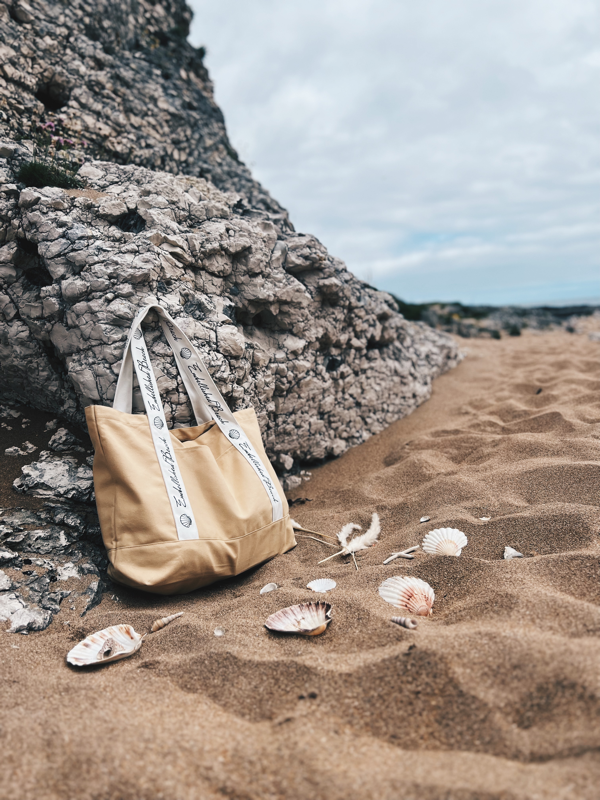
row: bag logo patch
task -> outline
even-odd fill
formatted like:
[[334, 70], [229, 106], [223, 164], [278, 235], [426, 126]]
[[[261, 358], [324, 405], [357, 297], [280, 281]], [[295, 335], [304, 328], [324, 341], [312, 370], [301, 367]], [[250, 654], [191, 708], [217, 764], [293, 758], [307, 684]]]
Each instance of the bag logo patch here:
[[180, 522], [185, 528], [189, 528], [192, 523], [192, 519], [187, 515], [183, 513], [180, 517]]
[[229, 432], [229, 438], [236, 440], [240, 438], [240, 434], [238, 430], [234, 429]]
[[187, 359], [191, 358], [192, 354], [191, 349], [185, 347], [181, 349], [180, 354], [182, 358], [187, 360]]
[[160, 430], [164, 425], [164, 424], [161, 418], [157, 416], [157, 417], [154, 418], [153, 422], [155, 427]]

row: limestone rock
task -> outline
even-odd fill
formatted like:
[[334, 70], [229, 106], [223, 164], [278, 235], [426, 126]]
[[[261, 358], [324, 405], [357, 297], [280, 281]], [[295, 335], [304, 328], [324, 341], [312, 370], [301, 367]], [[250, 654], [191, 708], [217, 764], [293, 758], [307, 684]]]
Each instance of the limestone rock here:
[[101, 601], [106, 579], [107, 557], [101, 542], [98, 521], [94, 511], [81, 506], [60, 504], [45, 507], [42, 511], [29, 511], [21, 509], [0, 509], [0, 620], [11, 624], [8, 632], [23, 633], [44, 629], [61, 609], [61, 604], [68, 596], [73, 610], [85, 613]]
[[52, 451], [57, 452], [64, 452], [73, 451], [84, 452], [84, 449], [81, 445], [79, 439], [65, 428], [59, 428], [51, 438], [48, 444], [48, 448]]
[[25, 633], [31, 631], [38, 631], [43, 630], [48, 627], [52, 619], [52, 612], [39, 608], [29, 607], [14, 593], [8, 594], [0, 594], [0, 621], [8, 621], [11, 625], [8, 632], [15, 633]]
[[103, 586], [101, 581], [93, 581], [86, 590], [84, 594], [86, 600], [84, 608], [80, 615], [85, 617], [85, 614], [100, 603], [102, 599]]
[[38, 447], [27, 441], [20, 446], [21, 447], [15, 446], [5, 449], [5, 455], [12, 456], [21, 456], [28, 455], [36, 451]]
[[[78, 0], [63, 5], [31, 0], [32, 22], [0, 12], [1, 68], [0, 122], [11, 135], [0, 143], [0, 400], [31, 403], [83, 428], [85, 405], [112, 403], [128, 328], [138, 308], [152, 301], [162, 304], [188, 333], [232, 409], [255, 406], [268, 453], [288, 489], [302, 480], [302, 465], [340, 454], [410, 412], [430, 396], [432, 379], [460, 360], [454, 339], [425, 325], [409, 323], [400, 315], [393, 297], [358, 280], [313, 236], [295, 232], [286, 213], [251, 176], [230, 146], [201, 53], [184, 42], [191, 13], [181, 0], [99, 0], [94, 4]], [[85, 160], [78, 173], [84, 189], [28, 188], [17, 182], [18, 167], [31, 159], [40, 136], [73, 141], [72, 158]], [[169, 423], [178, 426], [193, 424], [190, 406], [167, 346], [150, 318], [147, 340]], [[90, 499], [92, 486], [73, 464], [39, 460], [16, 483], [16, 489]], [[133, 409], [142, 409], [137, 395]]]
[[45, 450], [40, 455], [40, 460], [22, 467], [22, 475], [14, 481], [13, 486], [14, 490], [20, 493], [25, 493], [44, 498], [60, 498], [82, 502], [89, 502], [93, 495], [93, 477], [91, 468], [85, 464], [81, 466], [75, 457], [57, 457]]
[[[15, 202], [11, 225], [26, 244], [28, 262], [16, 258], [15, 281], [0, 290], [17, 313], [0, 321], [0, 376], [12, 399], [33, 402], [83, 426], [83, 407], [90, 403], [111, 404], [129, 326], [139, 306], [158, 301], [176, 318], [200, 351], [223, 394], [234, 409], [255, 405], [269, 454], [282, 474], [302, 463], [339, 454], [409, 412], [430, 395], [432, 379], [459, 360], [457, 348], [451, 337], [405, 320], [396, 312], [393, 298], [358, 281], [312, 237], [294, 236], [292, 273], [277, 246], [286, 238], [269, 219], [240, 216], [235, 209], [237, 200], [200, 179], [151, 172], [143, 168], [96, 162], [88, 186], [97, 192], [126, 197], [128, 206], [145, 224], [137, 233], [123, 231], [100, 216], [99, 200], [73, 196], [60, 189], [42, 189], [34, 210], [20, 210]], [[191, 409], [169, 351], [156, 330], [150, 329], [148, 344], [169, 420], [174, 425], [192, 424]], [[218, 218], [197, 213], [196, 207], [219, 208]], [[63, 208], [53, 207], [60, 196]]]

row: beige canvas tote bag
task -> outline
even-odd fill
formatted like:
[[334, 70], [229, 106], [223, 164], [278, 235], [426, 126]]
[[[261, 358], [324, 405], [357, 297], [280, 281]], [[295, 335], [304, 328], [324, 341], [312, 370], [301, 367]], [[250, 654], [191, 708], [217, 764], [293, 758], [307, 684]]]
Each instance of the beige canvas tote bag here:
[[[115, 581], [150, 592], [171, 594], [187, 592], [241, 572], [293, 547], [295, 542], [286, 499], [264, 449], [256, 415], [251, 408], [232, 414], [191, 342], [162, 307], [153, 304], [141, 309], [131, 326], [112, 408], [94, 405], [86, 408], [86, 417], [95, 452], [93, 469], [96, 500], [102, 533], [109, 559], [109, 574]], [[152, 309], [157, 312], [163, 332], [172, 349], [198, 425], [169, 430], [140, 323]], [[146, 415], [132, 414], [133, 367], [136, 373]]]

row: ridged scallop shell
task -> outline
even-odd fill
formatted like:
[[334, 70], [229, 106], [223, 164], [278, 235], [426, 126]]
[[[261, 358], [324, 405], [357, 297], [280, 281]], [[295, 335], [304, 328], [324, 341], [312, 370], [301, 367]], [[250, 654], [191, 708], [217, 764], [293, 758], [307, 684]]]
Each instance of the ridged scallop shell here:
[[421, 579], [409, 576], [402, 577], [394, 576], [384, 581], [379, 588], [379, 594], [385, 601], [398, 608], [403, 609], [416, 616], [431, 616], [435, 595], [431, 586]]
[[307, 584], [307, 588], [319, 593], [324, 593], [331, 590], [335, 588], [337, 584], [334, 580], [330, 579], [323, 578], [321, 579], [317, 579], [312, 581]]
[[323, 633], [331, 620], [331, 604], [320, 601], [315, 603], [303, 603], [282, 609], [269, 616], [265, 623], [267, 629], [279, 632], [314, 636]]
[[427, 553], [437, 555], [459, 556], [468, 542], [466, 535], [460, 530], [452, 528], [441, 528], [429, 532], [424, 538], [422, 544], [422, 549]]
[[262, 587], [260, 591], [260, 595], [262, 595], [268, 593], [277, 589], [279, 586], [275, 583], [269, 583]]
[[405, 617], [392, 617], [391, 620], [392, 622], [409, 630], [417, 628], [417, 620], [411, 618]]
[[89, 636], [78, 644], [67, 654], [67, 662], [76, 666], [87, 666], [107, 663], [128, 657], [141, 648], [143, 637], [129, 625], [116, 625], [102, 630]]

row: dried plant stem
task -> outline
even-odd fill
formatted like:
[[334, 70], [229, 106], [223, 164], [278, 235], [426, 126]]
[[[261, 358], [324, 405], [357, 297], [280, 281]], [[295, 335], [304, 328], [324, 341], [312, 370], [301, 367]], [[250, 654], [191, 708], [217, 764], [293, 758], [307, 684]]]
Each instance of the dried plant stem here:
[[[309, 538], [331, 547], [336, 547], [336, 545], [332, 543], [324, 541], [313, 536], [305, 533], [300, 534], [303, 535], [307, 538]], [[299, 533], [296, 529], [295, 534]]]
[[337, 537], [332, 536], [311, 530], [312, 529], [306, 529], [302, 527], [298, 528], [295, 528], [296, 531], [312, 534], [326, 538], [332, 539], [337, 542]]
[[324, 559], [317, 563], [320, 564], [324, 563], [327, 561], [335, 557], [335, 556], [342, 555], [344, 552], [344, 550], [341, 550], [336, 553]]
[[353, 559], [356, 570], [357, 571], [358, 571], [358, 567], [356, 559], [354, 552], [351, 553]]

